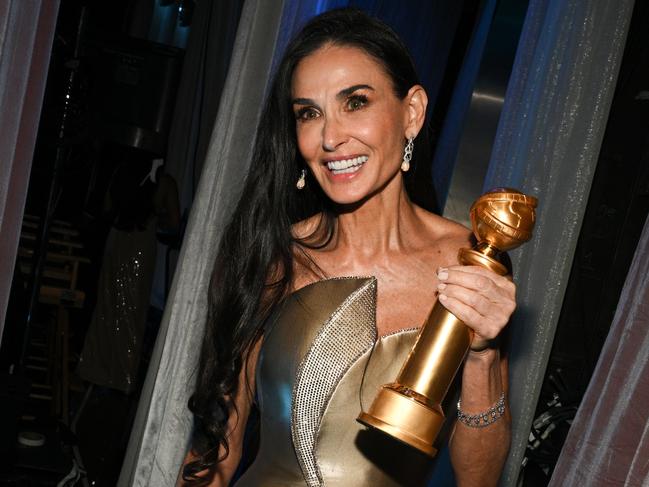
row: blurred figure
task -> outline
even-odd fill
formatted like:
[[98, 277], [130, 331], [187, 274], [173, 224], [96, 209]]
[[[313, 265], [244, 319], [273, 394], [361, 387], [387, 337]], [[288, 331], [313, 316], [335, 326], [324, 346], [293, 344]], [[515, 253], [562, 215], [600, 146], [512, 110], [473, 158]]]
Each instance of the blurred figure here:
[[160, 230], [166, 233], [178, 233], [180, 221], [177, 187], [174, 178], [163, 173], [163, 159], [153, 159], [152, 155], [141, 150], [123, 147], [123, 160], [114, 172], [106, 195], [104, 209], [111, 222], [111, 228], [106, 243], [99, 280], [97, 302], [85, 340], [79, 363], [78, 373], [86, 381], [130, 394], [136, 386], [156, 257], [156, 231]]

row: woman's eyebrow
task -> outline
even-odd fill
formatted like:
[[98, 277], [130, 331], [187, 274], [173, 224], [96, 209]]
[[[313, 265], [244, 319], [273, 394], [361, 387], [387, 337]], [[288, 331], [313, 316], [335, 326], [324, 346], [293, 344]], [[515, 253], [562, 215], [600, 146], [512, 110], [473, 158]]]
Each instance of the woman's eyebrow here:
[[291, 103], [294, 105], [308, 105], [317, 106], [316, 102], [314, 100], [306, 98], [294, 98]]
[[363, 84], [357, 84], [344, 89], [339, 92], [336, 96], [337, 99], [343, 99], [347, 97], [354, 92], [360, 89], [368, 89], [374, 92], [374, 88], [369, 85]]
[[[336, 96], [337, 99], [344, 99], [356, 91], [362, 89], [368, 89], [372, 91], [375, 91], [373, 87], [369, 85], [365, 84], [357, 84], [341, 90]], [[307, 98], [294, 98], [291, 103], [294, 105], [305, 105], [318, 106], [314, 100]]]

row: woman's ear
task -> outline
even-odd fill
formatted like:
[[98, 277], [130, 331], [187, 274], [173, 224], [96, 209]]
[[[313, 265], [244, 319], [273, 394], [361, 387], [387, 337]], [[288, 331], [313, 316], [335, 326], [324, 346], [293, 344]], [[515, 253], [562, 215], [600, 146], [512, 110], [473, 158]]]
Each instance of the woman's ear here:
[[420, 85], [414, 85], [408, 92], [405, 99], [407, 106], [407, 118], [405, 134], [405, 138], [416, 137], [424, 123], [428, 98], [424, 88]]

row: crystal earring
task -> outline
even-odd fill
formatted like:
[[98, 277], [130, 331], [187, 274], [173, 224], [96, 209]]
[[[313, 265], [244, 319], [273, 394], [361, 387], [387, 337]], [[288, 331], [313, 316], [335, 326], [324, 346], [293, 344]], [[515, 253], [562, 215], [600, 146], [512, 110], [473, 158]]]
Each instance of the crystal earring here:
[[304, 188], [305, 186], [306, 170], [302, 169], [299, 177], [296, 184], [297, 189], [300, 190]]
[[406, 146], [405, 145], [403, 160], [401, 166], [401, 170], [406, 173], [410, 168], [410, 163], [412, 156], [413, 149], [414, 143], [414, 137], [409, 137]]

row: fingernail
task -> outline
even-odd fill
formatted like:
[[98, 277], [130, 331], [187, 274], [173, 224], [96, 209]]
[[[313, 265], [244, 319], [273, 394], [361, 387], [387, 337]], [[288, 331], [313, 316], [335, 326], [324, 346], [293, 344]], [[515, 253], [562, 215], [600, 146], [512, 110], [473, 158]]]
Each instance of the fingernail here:
[[438, 273], [438, 279], [440, 280], [444, 280], [448, 278], [448, 272], [444, 269], [440, 269], [440, 270]]
[[447, 296], [444, 294], [439, 294], [439, 300], [444, 301], [448, 300], [447, 299]]
[[444, 283], [439, 283], [437, 287], [440, 290], [442, 290], [446, 288], [448, 286]]

